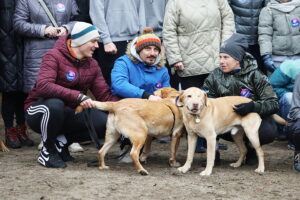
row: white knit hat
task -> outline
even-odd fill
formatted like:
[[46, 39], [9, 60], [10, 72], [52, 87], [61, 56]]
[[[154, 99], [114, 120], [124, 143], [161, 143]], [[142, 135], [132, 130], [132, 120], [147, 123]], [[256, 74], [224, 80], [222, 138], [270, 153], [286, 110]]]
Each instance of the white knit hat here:
[[80, 46], [89, 41], [95, 38], [100, 37], [98, 30], [96, 27], [88, 23], [82, 22], [76, 22], [71, 32], [71, 47], [76, 47]]

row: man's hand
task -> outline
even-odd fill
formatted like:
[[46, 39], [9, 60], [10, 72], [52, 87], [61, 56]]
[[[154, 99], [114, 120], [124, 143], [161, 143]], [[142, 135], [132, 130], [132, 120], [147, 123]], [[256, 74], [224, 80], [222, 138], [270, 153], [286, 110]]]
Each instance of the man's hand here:
[[64, 27], [58, 27], [57, 30], [58, 33], [57, 36], [58, 37], [65, 35], [68, 33], [67, 29]]
[[117, 49], [114, 43], [110, 42], [112, 43], [108, 43], [104, 45], [104, 49], [106, 53], [111, 54], [116, 54], [117, 53]]
[[236, 105], [235, 104], [234, 111], [237, 113], [242, 116], [244, 116], [248, 114], [249, 113], [254, 111], [254, 102], [252, 101], [248, 103], [244, 103]]
[[177, 70], [181, 71], [185, 69], [185, 67], [182, 62], [178, 62], [175, 64], [174, 65], [175, 70]]
[[95, 104], [93, 100], [89, 98], [90, 99], [87, 99], [81, 102], [80, 105], [81, 106], [84, 108], [94, 108], [95, 106]]
[[44, 34], [44, 35], [49, 37], [52, 38], [57, 37], [58, 33], [57, 29], [58, 30], [56, 27], [54, 27], [50, 26], [46, 28]]
[[263, 57], [263, 61], [265, 69], [268, 71], [272, 72], [276, 69], [276, 65], [275, 67], [274, 63], [272, 59], [272, 56], [270, 55], [264, 55]]
[[148, 100], [155, 101], [160, 101], [163, 99], [161, 97], [153, 95], [150, 95], [148, 99]]

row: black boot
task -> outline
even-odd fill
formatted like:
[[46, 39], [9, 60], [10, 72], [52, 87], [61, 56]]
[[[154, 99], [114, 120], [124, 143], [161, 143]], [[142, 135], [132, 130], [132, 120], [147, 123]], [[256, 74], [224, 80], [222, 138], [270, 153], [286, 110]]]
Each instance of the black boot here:
[[293, 167], [295, 171], [300, 172], [300, 151], [295, 151], [294, 154], [294, 162]]
[[74, 157], [71, 156], [69, 151], [68, 149], [68, 145], [66, 144], [61, 143], [63, 142], [56, 141], [55, 146], [57, 151], [59, 155], [62, 159], [62, 160], [66, 162], [69, 161], [73, 161], [75, 160]]

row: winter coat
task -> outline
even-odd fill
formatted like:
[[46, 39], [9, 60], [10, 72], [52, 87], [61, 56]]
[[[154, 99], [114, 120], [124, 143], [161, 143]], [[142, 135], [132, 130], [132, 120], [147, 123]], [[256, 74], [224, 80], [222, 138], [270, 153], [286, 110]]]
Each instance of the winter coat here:
[[22, 62], [23, 47], [22, 38], [15, 33], [13, 29], [13, 20], [12, 22], [15, 6], [15, 0], [5, 0], [0, 2], [0, 47], [1, 45], [0, 52], [0, 91], [5, 92], [9, 92], [18, 91], [22, 90], [22, 71], [23, 67]]
[[300, 39], [300, 0], [294, 0], [290, 2], [284, 3], [280, 3], [275, 0], [271, 0], [271, 2], [264, 8], [262, 10], [259, 17], [259, 42], [261, 55], [265, 55], [290, 56], [300, 54], [300, 47], [299, 43]]
[[163, 87], [171, 87], [169, 83], [170, 79], [167, 68], [163, 66], [165, 62], [164, 58], [157, 58], [156, 64], [149, 66], [142, 62], [137, 59], [137, 55], [134, 47], [136, 39], [128, 44], [128, 48], [126, 54], [116, 60], [113, 69], [111, 73], [111, 78], [112, 82], [111, 87], [113, 93], [121, 97], [126, 98], [142, 98], [145, 91], [146, 92], [152, 94], [156, 90]]
[[227, 0], [211, 0], [207, 1], [195, 0], [169, 0], [166, 9], [163, 27], [163, 36], [166, 53], [169, 64], [172, 65], [178, 62], [183, 62], [185, 69], [182, 71], [178, 71], [178, 76], [183, 77], [194, 76], [203, 74], [207, 74], [214, 70], [218, 66], [219, 60], [219, 50], [221, 43], [227, 39], [235, 32], [233, 14]]
[[104, 44], [121, 41], [126, 41], [131, 40], [137, 36], [139, 32], [142, 28], [139, 20], [140, 0], [90, 0], [90, 16], [94, 25], [99, 29], [100, 33], [101, 41]]
[[265, 5], [265, 0], [243, 0], [245, 1], [237, 0], [228, 0], [228, 2], [231, 7], [234, 14], [234, 17], [236, 32], [244, 35], [247, 36], [249, 45], [254, 45], [258, 43], [258, 27], [259, 15], [261, 10]]
[[119, 99], [118, 97], [111, 94], [110, 90], [103, 77], [99, 66], [96, 60], [92, 59], [79, 60], [71, 55], [67, 45], [68, 36], [62, 36], [57, 41], [53, 49], [49, 51], [44, 55], [41, 66], [36, 85], [29, 94], [29, 95], [25, 102], [25, 110], [31, 106], [36, 101], [40, 98], [57, 98], [62, 99], [65, 103], [65, 105], [71, 108], [75, 108], [78, 104], [77, 99], [80, 93], [86, 94], [89, 89], [98, 101], [115, 101]]
[[254, 101], [254, 110], [261, 115], [270, 115], [276, 113], [278, 110], [278, 100], [276, 95], [274, 92], [272, 87], [268, 81], [266, 76], [264, 75], [258, 70], [257, 63], [253, 57], [253, 56], [247, 53], [243, 60], [243, 68], [238, 72], [234, 74], [229, 73], [225, 73], [219, 68], [215, 69], [207, 78], [204, 83], [203, 88], [207, 93], [209, 97], [214, 97], [214, 98], [226, 96], [245, 96], [244, 93], [248, 97]]
[[[23, 80], [24, 84], [23, 91], [27, 93], [31, 90], [35, 83], [41, 63], [42, 57], [46, 52], [52, 48], [57, 38], [51, 39], [45, 36], [44, 33], [46, 26], [53, 26], [50, 20], [41, 6], [38, 0], [18, 0], [14, 16], [14, 29], [21, 35], [25, 37], [24, 40], [24, 65]], [[69, 23], [77, 13], [78, 9], [75, 0], [44, 0], [47, 6], [52, 14], [56, 20], [58, 26], [65, 26], [70, 33], [73, 23]]]
[[300, 59], [296, 60], [287, 60], [282, 63], [272, 74], [269, 78], [269, 81], [273, 87], [279, 99], [286, 93], [288, 92], [292, 92], [294, 87], [296, 77], [300, 71]]
[[300, 74], [296, 75], [295, 86], [293, 90], [293, 95], [292, 99], [291, 108], [288, 115], [289, 123], [293, 123], [296, 122], [297, 119], [300, 119]]

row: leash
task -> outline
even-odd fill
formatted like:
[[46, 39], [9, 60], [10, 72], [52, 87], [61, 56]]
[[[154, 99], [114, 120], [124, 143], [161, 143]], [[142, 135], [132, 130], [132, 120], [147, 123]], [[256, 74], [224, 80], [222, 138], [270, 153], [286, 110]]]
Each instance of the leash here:
[[100, 149], [101, 146], [98, 139], [98, 136], [95, 129], [93, 125], [93, 123], [91, 119], [91, 110], [89, 107], [88, 109], [84, 109], [83, 112], [83, 116], [85, 124], [88, 129], [89, 134], [94, 144], [95, 144], [97, 149]]

